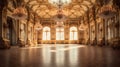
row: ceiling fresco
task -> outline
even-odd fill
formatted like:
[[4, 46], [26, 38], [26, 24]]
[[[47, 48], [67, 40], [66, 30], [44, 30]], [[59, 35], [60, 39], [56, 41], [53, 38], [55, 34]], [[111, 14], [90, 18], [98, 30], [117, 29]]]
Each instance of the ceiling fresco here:
[[[41, 17], [39, 18], [50, 18], [56, 15], [58, 10], [58, 8], [54, 5], [48, 2], [50, 1], [46, 0], [23, 0], [25, 5], [29, 6], [29, 8], [30, 8], [39, 16]], [[64, 15], [70, 18], [78, 18], [83, 15], [84, 15], [86, 11], [92, 7], [95, 3], [95, 0], [71, 0], [71, 3], [67, 4], [68, 5], [63, 6], [62, 11]], [[9, 6], [8, 7], [12, 6], [11, 2], [9, 2]], [[15, 8], [11, 8], [12, 10]]]

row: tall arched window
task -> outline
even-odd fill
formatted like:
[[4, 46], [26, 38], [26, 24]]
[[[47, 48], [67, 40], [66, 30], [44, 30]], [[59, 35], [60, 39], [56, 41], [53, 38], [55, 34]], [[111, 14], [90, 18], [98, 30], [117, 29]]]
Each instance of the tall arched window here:
[[56, 40], [64, 40], [64, 28], [56, 28]]
[[43, 30], [43, 40], [50, 40], [50, 28], [48, 27], [44, 27]]
[[78, 35], [77, 28], [75, 27], [71, 27], [70, 30], [70, 40], [78, 40]]

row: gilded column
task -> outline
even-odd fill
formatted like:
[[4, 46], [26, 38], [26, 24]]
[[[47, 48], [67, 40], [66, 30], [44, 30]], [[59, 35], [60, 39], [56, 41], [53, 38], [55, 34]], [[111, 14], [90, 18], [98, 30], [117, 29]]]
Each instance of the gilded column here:
[[88, 20], [88, 30], [89, 28], [88, 33], [88, 39], [87, 44], [90, 44], [90, 38], [91, 40], [90, 31], [90, 19], [89, 14], [90, 14], [88, 10], [87, 14], [88, 12], [87, 16]]
[[1, 5], [0, 8], [0, 37], [2, 37], [2, 33], [4, 32], [2, 32], [3, 28], [2, 17], [2, 11], [3, 7]]
[[65, 24], [64, 27], [65, 25], [64, 30], [65, 31], [64, 33], [65, 35], [64, 34], [65, 39], [64, 43], [67, 44], [69, 43], [69, 23], [68, 25], [69, 22], [67, 20]]
[[3, 18], [3, 14], [4, 15], [5, 15], [6, 12], [4, 14], [3, 9], [7, 6], [7, 1], [5, 0], [1, 0], [0, 5], [0, 48], [4, 48], [5, 49], [10, 48], [10, 44], [9, 41], [5, 40], [3, 37], [3, 20], [5, 21], [6, 21], [5, 18], [7, 17], [4, 16], [4, 20]]
[[0, 2], [0, 37], [4, 36], [3, 35], [3, 17], [2, 19], [3, 13], [2, 12], [5, 5], [3, 4], [5, 3]]
[[53, 21], [51, 21], [51, 43], [54, 44], [56, 39], [56, 33], [55, 22]]
[[96, 16], [97, 15], [96, 11], [96, 7], [94, 5], [93, 10], [93, 12], [94, 16], [93, 14], [94, 18], [95, 30], [95, 40], [94, 38], [95, 44], [93, 45], [97, 45], [97, 40], [98, 42], [97, 38], [98, 40], [98, 35], [97, 34], [98, 30], [97, 27], [98, 29], [97, 25]]
[[120, 36], [120, 9], [119, 11], [119, 38]]

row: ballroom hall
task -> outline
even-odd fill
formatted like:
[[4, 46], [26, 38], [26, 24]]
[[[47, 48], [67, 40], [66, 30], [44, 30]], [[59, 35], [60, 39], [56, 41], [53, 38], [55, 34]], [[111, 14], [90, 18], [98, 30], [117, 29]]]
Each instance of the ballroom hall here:
[[0, 0], [0, 67], [120, 67], [120, 0]]

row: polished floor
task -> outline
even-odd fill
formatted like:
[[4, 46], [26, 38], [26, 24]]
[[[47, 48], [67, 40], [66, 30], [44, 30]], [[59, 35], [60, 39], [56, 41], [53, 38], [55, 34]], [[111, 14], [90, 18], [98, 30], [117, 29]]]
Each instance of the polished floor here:
[[24, 47], [26, 48], [12, 47], [11, 49], [7, 50], [0, 50], [0, 67], [120, 67], [120, 50], [113, 50], [112, 48], [106, 47], [89, 46], [83, 45], [71, 44], [61, 45], [63, 44], [55, 45], [51, 45], [43, 44], [45, 45], [40, 45], [37, 47]]

